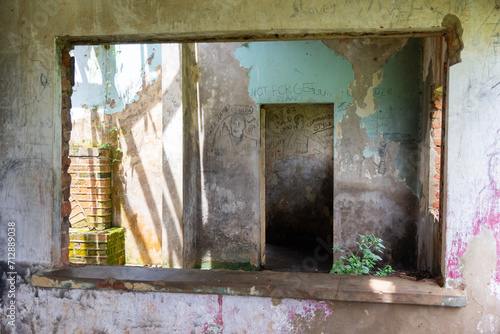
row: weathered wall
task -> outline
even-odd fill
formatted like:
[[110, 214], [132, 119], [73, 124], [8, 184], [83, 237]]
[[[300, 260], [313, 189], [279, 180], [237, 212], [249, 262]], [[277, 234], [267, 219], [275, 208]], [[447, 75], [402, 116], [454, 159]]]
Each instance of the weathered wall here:
[[333, 188], [334, 184], [333, 169], [333, 133], [334, 121], [333, 104], [266, 104], [261, 106], [261, 111], [265, 112], [265, 167], [266, 238], [265, 243], [287, 245], [304, 250], [309, 248], [314, 249], [318, 243], [316, 238], [331, 239], [333, 234]]
[[113, 186], [113, 226], [125, 227], [126, 233], [126, 261], [131, 264], [162, 264], [162, 195], [161, 191], [162, 169], [162, 107], [161, 78], [162, 46], [158, 44], [122, 44], [109, 46], [76, 46], [72, 53], [75, 58], [75, 84], [72, 96], [72, 131], [70, 145], [73, 147], [109, 145], [111, 149]]
[[162, 132], [162, 164], [163, 170], [162, 193], [162, 258], [164, 267], [183, 267], [183, 229], [184, 225], [183, 204], [183, 146], [183, 110], [182, 87], [183, 83], [182, 74], [182, 46], [178, 44], [162, 44], [162, 99], [162, 113], [163, 117]]
[[[439, 26], [446, 13], [456, 14], [464, 27], [462, 62], [450, 68], [450, 77], [446, 140], [445, 195], [444, 268], [448, 287], [467, 283], [468, 306], [460, 310], [363, 304], [333, 304], [331, 316], [324, 317], [324, 311], [303, 314], [309, 307], [308, 301], [293, 301], [295, 309], [279, 311], [274, 319], [267, 310], [278, 310], [269, 299], [222, 298], [222, 317], [214, 317], [213, 324], [226, 323], [225, 332], [231, 332], [238, 323], [242, 329], [258, 328], [265, 332], [270, 321], [278, 323], [287, 316], [294, 317], [298, 329], [275, 326], [276, 330], [318, 332], [349, 324], [348, 328], [337, 328], [342, 331], [372, 332], [374, 327], [389, 332], [497, 332], [500, 327], [499, 310], [500, 279], [495, 277], [500, 271], [499, 253], [498, 182], [494, 171], [499, 152], [498, 143], [500, 72], [498, 53], [500, 28], [498, 3], [491, 0], [466, 1], [461, 0], [415, 1], [316, 1], [282, 0], [271, 2], [258, 0], [237, 5], [232, 1], [174, 1], [167, 4], [157, 1], [135, 2], [124, 0], [108, 1], [8, 1], [1, 3], [0, 100], [0, 199], [0, 239], [5, 240], [5, 224], [12, 220], [18, 227], [17, 261], [47, 267], [60, 259], [61, 198], [59, 177], [61, 169], [60, 81], [59, 60], [55, 57], [54, 38], [58, 36], [117, 36], [116, 41], [155, 37], [204, 36], [227, 32], [244, 35], [260, 32], [280, 32], [299, 33], [323, 30], [369, 32], [424, 30]], [[88, 332], [123, 327], [133, 332], [138, 320], [154, 318], [146, 323], [156, 326], [152, 331], [166, 331], [181, 323], [178, 316], [189, 316], [191, 309], [218, 309], [214, 299], [204, 296], [182, 296], [166, 294], [90, 292], [43, 291], [18, 282], [18, 326], [25, 332], [37, 332], [38, 328], [67, 332], [76, 324]], [[172, 312], [164, 307], [180, 304], [186, 311]], [[144, 300], [144, 313], [136, 313], [137, 300]], [[116, 311], [105, 317], [107, 309], [125, 311], [134, 309], [127, 315]], [[3, 269], [6, 261], [5, 248], [0, 253]], [[66, 297], [74, 295], [80, 302], [70, 302]], [[239, 313], [235, 310], [249, 306], [248, 312]], [[236, 304], [234, 308], [226, 308], [225, 301]], [[175, 303], [165, 303], [166, 298], [174, 298]], [[3, 331], [8, 319], [2, 318]]]
[[[420, 139], [422, 44], [421, 39], [371, 39], [247, 43], [236, 50], [236, 57], [244, 67], [249, 68], [250, 85], [247, 90], [256, 103], [334, 102], [335, 146], [335, 198], [334, 203], [335, 228], [322, 235], [325, 239], [334, 232], [334, 245], [341, 248], [354, 249], [359, 234], [374, 234], [383, 239], [390, 253], [386, 253], [385, 260], [410, 266], [414, 265], [419, 200], [421, 195], [421, 183], [418, 178]], [[277, 212], [269, 217], [280, 216], [284, 199], [281, 203], [272, 201], [265, 204]], [[301, 215], [296, 211], [292, 219], [283, 217], [292, 228]], [[316, 190], [311, 186], [304, 194], [312, 196]], [[273, 175], [266, 173], [270, 183], [275, 182]], [[300, 203], [290, 202], [290, 207], [299, 208]], [[309, 163], [305, 169], [314, 169], [313, 164]], [[274, 143], [266, 143], [266, 150]], [[293, 124], [293, 115], [288, 125]], [[286, 175], [293, 177], [289, 170]]]
[[384, 260], [410, 267], [414, 264], [416, 236], [416, 226], [421, 187], [418, 181], [420, 130], [421, 66], [422, 62], [421, 39], [382, 39], [378, 40], [360, 39], [351, 41], [337, 40], [324, 41], [326, 45], [343, 55], [352, 62], [355, 78], [349, 87], [353, 97], [353, 103], [347, 106], [345, 116], [338, 124], [335, 166], [335, 200], [334, 245], [343, 248], [354, 248], [359, 234], [374, 234], [383, 239], [388, 251], [384, 255]]
[[248, 94], [248, 80], [247, 71], [243, 69], [234, 57], [235, 50], [242, 43], [216, 44], [203, 44], [198, 44], [199, 92], [200, 110], [201, 114], [200, 135], [202, 158], [200, 171], [201, 185], [201, 218], [197, 236], [198, 266], [205, 267], [258, 268], [260, 248], [259, 171], [259, 121], [257, 108]]

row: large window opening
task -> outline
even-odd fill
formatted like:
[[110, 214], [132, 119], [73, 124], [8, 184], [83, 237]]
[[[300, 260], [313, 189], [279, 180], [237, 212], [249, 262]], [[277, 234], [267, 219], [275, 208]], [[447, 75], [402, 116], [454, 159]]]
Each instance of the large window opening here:
[[[439, 37], [211, 43], [102, 45], [78, 45], [73, 48], [74, 66], [70, 76], [74, 83], [72, 92], [63, 83], [63, 97], [72, 96], [70, 151], [63, 148], [63, 157], [72, 159], [70, 196], [63, 195], [71, 204], [72, 210], [68, 215], [74, 228], [84, 228], [97, 236], [71, 239], [70, 255], [83, 254], [94, 258], [92, 264], [122, 264], [187, 268], [224, 268], [228, 269], [327, 272], [333, 263], [332, 246], [349, 250], [354, 248], [359, 234], [373, 234], [383, 239], [388, 250], [382, 261], [404, 270], [424, 270], [435, 276], [440, 274], [442, 224], [439, 215], [439, 186], [441, 171], [442, 100], [446, 87], [444, 37]], [[93, 239], [109, 241], [110, 253], [90, 243]], [[113, 240], [124, 239], [124, 251], [116, 245]], [[112, 227], [113, 236], [101, 236]], [[64, 124], [63, 134], [69, 132], [70, 125]], [[109, 263], [108, 258], [116, 258], [118, 262]]]

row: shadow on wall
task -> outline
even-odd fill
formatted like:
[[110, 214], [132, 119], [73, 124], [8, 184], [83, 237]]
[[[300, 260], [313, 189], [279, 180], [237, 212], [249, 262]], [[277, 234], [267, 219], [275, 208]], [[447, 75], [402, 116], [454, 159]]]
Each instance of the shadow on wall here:
[[161, 250], [162, 228], [161, 222], [162, 212], [161, 190], [162, 180], [162, 122], [161, 51], [158, 45], [139, 45], [93, 46], [82, 51], [75, 47], [76, 67], [75, 79], [77, 83], [72, 98], [75, 107], [72, 111], [73, 132], [71, 145], [76, 146], [107, 146], [111, 149], [113, 166], [113, 189], [114, 225], [126, 228], [126, 245], [127, 263], [142, 264], [162, 264]]

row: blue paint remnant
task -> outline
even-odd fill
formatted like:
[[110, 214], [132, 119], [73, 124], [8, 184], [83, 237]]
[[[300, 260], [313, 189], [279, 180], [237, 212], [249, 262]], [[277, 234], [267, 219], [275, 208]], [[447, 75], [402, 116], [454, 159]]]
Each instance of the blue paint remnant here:
[[88, 116], [84, 111], [86, 105], [95, 105], [99, 107], [97, 111], [111, 114], [123, 111], [126, 105], [137, 101], [145, 83], [150, 84], [159, 79], [159, 74], [156, 70], [161, 64], [161, 44], [121, 44], [110, 46], [108, 50], [103, 46], [76, 46], [72, 53], [75, 58], [75, 84], [72, 96], [72, 120]]
[[377, 151], [373, 151], [370, 147], [366, 147], [363, 153], [364, 158], [368, 158], [374, 155], [378, 155], [378, 152]]
[[[348, 86], [355, 79], [351, 63], [344, 57], [334, 52], [320, 41], [287, 41], [285, 42], [249, 42], [236, 49], [235, 56], [242, 66], [249, 69], [250, 83], [248, 89], [250, 96], [255, 100], [257, 105], [268, 103], [334, 103], [334, 123], [339, 124], [346, 112], [346, 106], [352, 103], [353, 99], [348, 90]], [[334, 144], [336, 144], [337, 135], [335, 127]]]
[[[74, 286], [78, 286], [79, 289], [92, 289], [97, 285], [93, 283], [92, 283], [76, 281], [63, 281], [58, 283], [61, 288], [68, 289], [72, 289], [76, 287]], [[53, 286], [56, 287], [57, 285], [57, 281], [53, 283]]]
[[466, 305], [466, 296], [464, 293], [464, 296], [450, 297], [445, 297], [442, 303], [441, 306], [450, 307], [465, 307]]
[[392, 56], [383, 67], [383, 78], [381, 84], [372, 89], [374, 96], [380, 107], [371, 115], [362, 119], [361, 126], [365, 128], [369, 137], [376, 141], [379, 133], [383, 133], [383, 140], [400, 143], [400, 148], [395, 160], [395, 168], [399, 171], [398, 179], [403, 180], [416, 196], [420, 198], [422, 184], [418, 181], [419, 151], [419, 140], [421, 114], [422, 70], [422, 39], [409, 39], [402, 51]]

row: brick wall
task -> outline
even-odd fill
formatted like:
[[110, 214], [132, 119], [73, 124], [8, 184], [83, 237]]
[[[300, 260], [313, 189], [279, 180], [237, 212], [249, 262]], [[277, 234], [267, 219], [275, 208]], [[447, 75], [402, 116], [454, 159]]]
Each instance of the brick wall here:
[[87, 228], [90, 230], [103, 230], [111, 227], [112, 221], [111, 180], [111, 166], [109, 156], [109, 150], [100, 148], [72, 148], [69, 153], [72, 160], [71, 166], [68, 170], [71, 176], [72, 181], [71, 186], [71, 198], [72, 208], [70, 216], [70, 221], [71, 227], [82, 228]]
[[111, 228], [101, 231], [89, 231], [86, 229], [72, 229], [70, 236], [70, 259], [71, 263], [100, 265], [104, 264], [111, 265], [121, 265], [125, 264], [124, 236], [125, 232], [125, 228]]
[[431, 163], [434, 167], [434, 171], [431, 171], [435, 182], [431, 182], [430, 199], [431, 211], [437, 218], [439, 215], [439, 210], [440, 204], [439, 200], [440, 196], [441, 159], [442, 133], [442, 113], [443, 95], [441, 90], [437, 89], [434, 92], [432, 99], [432, 108], [430, 117], [431, 125], [431, 150], [435, 151], [437, 155]]

